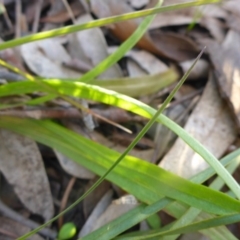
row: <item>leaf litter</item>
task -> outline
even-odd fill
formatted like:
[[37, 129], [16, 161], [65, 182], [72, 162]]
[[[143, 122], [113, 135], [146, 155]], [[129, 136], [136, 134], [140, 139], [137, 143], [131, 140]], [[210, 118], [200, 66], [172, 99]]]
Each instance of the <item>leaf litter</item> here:
[[[240, 123], [240, 66], [239, 56], [240, 12], [238, 0], [231, 0], [219, 5], [212, 5], [179, 10], [172, 12], [158, 14], [145, 34], [132, 50], [127, 53], [121, 60], [99, 76], [93, 83], [136, 97], [156, 108], [162, 103], [174, 84], [189, 67], [202, 46], [207, 46], [206, 53], [193, 69], [188, 81], [177, 95], [165, 113], [188, 131], [218, 158], [236, 146], [234, 141], [238, 139]], [[21, 216], [27, 220], [34, 214], [41, 216], [44, 221], [52, 217], [55, 209], [59, 210], [67, 184], [73, 176], [77, 178], [76, 183], [71, 187], [66, 205], [70, 204], [94, 182], [96, 178], [94, 174], [73, 162], [58, 152], [38, 145], [33, 141], [1, 129], [1, 158], [0, 172], [15, 191], [13, 203], [20, 200], [20, 210], [10, 201], [8, 206], [19, 215], [24, 209], [28, 214]], [[142, 19], [133, 19], [99, 28], [95, 28], [60, 37], [30, 43], [13, 50], [9, 49], [0, 53], [1, 58], [23, 70], [39, 77], [71, 79], [79, 79], [87, 71], [91, 69], [119, 47], [137, 28]], [[34, 111], [38, 113], [38, 118], [51, 118], [73, 131], [115, 150], [122, 152], [144, 125], [146, 120], [119, 109], [106, 107], [91, 101], [79, 100], [87, 108], [92, 109], [115, 122], [122, 124], [133, 132], [132, 136], [88, 114], [80, 112], [69, 104], [62, 104], [62, 100], [56, 99], [40, 106], [22, 107], [17, 109], [1, 110], [0, 114], [25, 117], [34, 117]], [[77, 24], [87, 22], [97, 18], [107, 17], [153, 7], [155, 1], [118, 1], [114, 0], [100, 1], [91, 0], [89, 5], [84, 1], [43, 1], [40, 6], [36, 1], [27, 3], [23, 2], [25, 8], [20, 9], [22, 18], [17, 20], [14, 27], [20, 27], [19, 32], [30, 34], [38, 10], [41, 14], [36, 26], [40, 32], [69, 24]], [[130, 154], [158, 165], [185, 178], [189, 178], [207, 167], [204, 161], [171, 132], [159, 124], [155, 125]], [[79, 238], [135, 207], [128, 201], [135, 198], [106, 181], [104, 186], [84, 200], [83, 204], [63, 218], [64, 222], [73, 221], [79, 230]], [[0, 239], [15, 238], [23, 233], [7, 231], [8, 227], [22, 229], [14, 216], [0, 216], [1, 220]], [[6, 40], [13, 37], [5, 26], [0, 26], [3, 33], [0, 37]], [[12, 78], [21, 81], [21, 77], [2, 74], [3, 83], [11, 82]], [[4, 1], [7, 12], [15, 11], [9, 1]], [[173, 76], [170, 82], [160, 87], [161, 78], [166, 82], [166, 76]], [[186, 1], [181, 0], [170, 0], [163, 3], [167, 5]], [[21, 99], [40, 96], [32, 94], [27, 96], [17, 96]], [[46, 239], [48, 235], [36, 235], [37, 239]], [[56, 108], [62, 110], [56, 114], [52, 114]], [[167, 222], [167, 217], [162, 217], [163, 224]], [[52, 229], [58, 231], [57, 226], [53, 224]], [[234, 231], [235, 236], [240, 236], [239, 231]], [[203, 235], [197, 235], [195, 239], [201, 239]], [[35, 219], [37, 225], [42, 222]], [[2, 99], [2, 104], [7, 99]]]

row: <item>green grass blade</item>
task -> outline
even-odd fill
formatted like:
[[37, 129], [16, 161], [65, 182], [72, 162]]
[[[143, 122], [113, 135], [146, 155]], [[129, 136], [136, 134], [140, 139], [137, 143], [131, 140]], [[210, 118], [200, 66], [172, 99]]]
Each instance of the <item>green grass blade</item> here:
[[0, 51], [5, 49], [14, 47], [31, 42], [49, 38], [63, 35], [79, 31], [96, 27], [99, 27], [110, 24], [135, 18], [138, 18], [154, 14], [187, 8], [190, 7], [203, 5], [222, 2], [219, 0], [199, 0], [195, 1], [178, 4], [155, 8], [139, 11], [133, 13], [129, 13], [117, 16], [111, 17], [106, 18], [89, 22], [84, 24], [64, 27], [59, 29], [56, 29], [35, 34], [28, 36], [23, 37], [6, 42], [0, 44]]
[[[147, 30], [149, 26], [153, 19], [154, 19], [155, 15], [153, 15], [145, 18], [134, 32], [115, 52], [110, 55], [95, 67], [91, 70], [89, 71], [80, 78], [79, 81], [84, 82], [89, 82], [102, 73], [111, 66], [115, 64], [119, 60], [140, 40]], [[163, 0], [160, 0], [157, 5], [156, 8], [162, 5]]]
[[[190, 207], [177, 221], [175, 221], [171, 227], [170, 231], [174, 229], [179, 228], [183, 226], [185, 226], [193, 222], [196, 217], [200, 214], [201, 210], [194, 208]], [[217, 177], [210, 185], [209, 187], [216, 190], [220, 190], [224, 185], [224, 181], [219, 177]], [[239, 156], [238, 158], [235, 158], [234, 161], [231, 162], [227, 168], [228, 172], [231, 174], [235, 171], [239, 164], [240, 160]], [[218, 233], [217, 229], [211, 229], [216, 231], [212, 231], [209, 233], [206, 231], [204, 231], [208, 237], [210, 233], [210, 237], [217, 236], [217, 239], [221, 239], [221, 236], [218, 235]], [[167, 240], [173, 240], [179, 237], [179, 233], [178, 235], [174, 235], [170, 236], [167, 237]], [[225, 235], [229, 234], [227, 239], [231, 239], [232, 238], [232, 234], [228, 231], [228, 233], [227, 233], [225, 228], [224, 234], [225, 232]], [[159, 236], [162, 235], [161, 233]]]
[[173, 201], [173, 200], [167, 198], [163, 198], [163, 199], [154, 203], [149, 206], [145, 205], [147, 204], [142, 204], [139, 206], [130, 211], [116, 219], [112, 221], [108, 224], [91, 233], [79, 239], [83, 240], [96, 240], [94, 239], [103, 240], [107, 240], [112, 239], [121, 233], [145, 219], [164, 208], [166, 205]]
[[[176, 229], [170, 231], [162, 232], [162, 235], [166, 235], [179, 234], [194, 232], [199, 231], [205, 229], [216, 227], [223, 225], [226, 225], [238, 222], [240, 221], [240, 214], [232, 214], [230, 215], [222, 216], [218, 217], [214, 217], [214, 218], [198, 222], [191, 224], [187, 226]], [[131, 237], [127, 237], [120, 238], [118, 239], [125, 240], [132, 240], [149, 239], [151, 238], [146, 235], [144, 236]], [[141, 234], [144, 235], [144, 233]]]
[[114, 79], [108, 79], [100, 81], [99, 80], [95, 80], [91, 81], [91, 84], [99, 86], [108, 89], [127, 95], [133, 97], [137, 97], [145, 95], [154, 93], [160, 90], [165, 87], [166, 87], [175, 82], [179, 79], [178, 73], [173, 69], [171, 69], [161, 73], [148, 76], [131, 78], [127, 77], [126, 78]]
[[[135, 196], [142, 201], [148, 204], [155, 202], [164, 196], [184, 202], [191, 206], [199, 208], [204, 211], [219, 214], [229, 214], [234, 213], [240, 210], [240, 202], [220, 192], [215, 191], [201, 185], [196, 184], [177, 176], [158, 167], [153, 164], [146, 162], [130, 156], [126, 156], [122, 162], [108, 175], [107, 179], [118, 185]], [[7, 117], [0, 117], [0, 127], [8, 129], [32, 138], [61, 152], [68, 157], [99, 175], [103, 175], [113, 164], [120, 154], [101, 145], [72, 132], [48, 120], [41, 120], [23, 119]]]
[[[119, 234], [133, 226], [142, 221], [153, 214], [159, 211], [163, 208], [165, 204], [169, 204], [171, 201], [174, 205], [173, 200], [169, 200], [168, 198], [164, 198], [148, 206], [142, 204], [134, 209], [105, 225], [91, 233], [80, 239], [85, 240], [94, 240], [98, 237], [105, 240], [111, 239], [115, 237]], [[221, 162], [224, 166], [229, 166], [227, 167], [232, 173], [236, 167], [239, 163], [240, 159], [239, 154], [240, 156], [240, 148], [222, 159]], [[211, 229], [211, 231], [202, 230], [204, 235], [209, 236], [209, 233], [211, 237], [216, 236], [218, 240], [223, 239], [235, 240], [236, 238], [230, 233], [228, 229], [221, 227], [223, 228], [217, 229]], [[197, 183], [202, 183], [211, 177], [214, 173], [213, 169], [209, 168], [198, 174], [196, 177], [191, 178], [190, 181]], [[217, 179], [219, 185], [217, 187], [215, 181], [211, 184], [211, 187], [215, 187], [215, 189], [221, 189], [224, 183], [220, 183]], [[186, 224], [190, 221], [189, 217], [187, 223], [185, 218], [181, 220]], [[192, 211], [190, 212], [186, 208], [186, 213], [189, 212], [189, 215], [192, 217]], [[168, 236], [168, 240], [172, 238], [172, 236]], [[173, 226], [176, 226], [177, 221]], [[191, 218], [194, 220], [195, 217]], [[199, 210], [195, 209], [197, 211]], [[179, 214], [182, 215], [182, 213]]]
[[[175, 89], [176, 90], [172, 92], [167, 100], [158, 111], [158, 112], [149, 123], [149, 124], [146, 125], [142, 132], [142, 135], [143, 137], [144, 131], [146, 132], [154, 121], [155, 121], [157, 117], [168, 103], [173, 96], [175, 92], [176, 92], [183, 82], [186, 79], [187, 75], [185, 76], [184, 76], [182, 80], [177, 86]], [[103, 175], [102, 180], [106, 177], [109, 172], [119, 163], [124, 156], [126, 156], [126, 155], [137, 142], [139, 138], [141, 138], [141, 136], [140, 134], [138, 138], [136, 138], [136, 139], [125, 152], [125, 153], [121, 155], [115, 163], [107, 172], [107, 173]], [[30, 236], [28, 233], [25, 237]], [[188, 73], [186, 74], [190, 74], [189, 73], [191, 69], [190, 69]], [[98, 184], [100, 184], [100, 180]], [[31, 232], [33, 233], [36, 231]], [[193, 64], [192, 68], [194, 66]], [[195, 62], [196, 64], [196, 61]], [[97, 184], [96, 185], [97, 187]]]
[[[94, 101], [98, 101], [107, 104], [119, 107], [137, 114], [144, 117], [151, 118], [157, 111], [143, 103], [137, 100], [118, 93], [95, 86], [82, 83], [78, 82], [71, 82], [61, 81], [57, 79], [46, 82], [62, 94], [71, 96], [76, 97], [90, 99]], [[195, 139], [189, 135], [186, 131], [164, 115], [160, 115], [157, 119], [158, 122], [163, 124], [174, 132], [180, 137], [196, 152], [207, 162], [213, 167], [218, 175], [222, 177], [225, 182], [238, 198], [240, 198], [240, 190], [239, 186], [229, 173], [224, 168], [212, 154], [201, 144]], [[17, 83], [13, 83], [6, 85], [0, 87], [0, 96], [8, 96], [12, 94], [19, 94], [28, 93], [36, 91], [43, 91], [46, 89], [40, 87], [39, 85], [33, 82], [19, 82]]]

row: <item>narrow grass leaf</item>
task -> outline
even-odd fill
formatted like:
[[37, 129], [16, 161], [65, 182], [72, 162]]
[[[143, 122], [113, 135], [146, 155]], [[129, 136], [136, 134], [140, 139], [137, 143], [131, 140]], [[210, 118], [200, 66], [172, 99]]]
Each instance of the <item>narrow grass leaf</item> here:
[[[125, 55], [141, 38], [144, 35], [153, 19], [154, 19], [155, 15], [152, 15], [145, 18], [131, 36], [113, 53], [91, 70], [89, 71], [80, 78], [79, 81], [84, 82], [89, 82], [102, 73], [111, 66], [113, 65]], [[163, 1], [164, 0], [159, 0], [157, 5], [155, 6], [157, 7], [161, 6]]]
[[[145, 104], [124, 95], [119, 94], [115, 92], [91, 85], [86, 84], [77, 82], [69, 82], [57, 80], [51, 80], [46, 82], [53, 87], [62, 94], [77, 97], [89, 99], [96, 101], [102, 102], [107, 104], [117, 106], [142, 116], [150, 118], [155, 114], [155, 110]], [[179, 126], [169, 119], [163, 115], [160, 115], [156, 120], [169, 128], [185, 141], [190, 147], [207, 161], [224, 180], [229, 187], [235, 194], [240, 199], [240, 191], [239, 186], [229, 173], [223, 167], [214, 156], [197, 141], [188, 134]], [[37, 91], [45, 91], [43, 86], [41, 90], [41, 86], [33, 82], [18, 82], [6, 85], [0, 86], [0, 96], [7, 96], [15, 94], [20, 94], [32, 92]]]
[[[141, 102], [135, 99], [129, 97], [97, 86], [91, 85], [86, 84], [78, 82], [73, 82], [61, 81], [57, 79], [53, 79], [46, 82], [53, 87], [62, 94], [71, 96], [76, 97], [90, 99], [94, 101], [98, 101], [110, 105], [119, 107], [137, 114], [144, 117], [151, 118], [156, 112], [156, 110]], [[164, 115], [160, 115], [157, 119], [158, 122], [164, 125], [170, 129], [174, 132], [180, 137], [196, 152], [207, 162], [213, 167], [218, 175], [222, 177], [225, 182], [238, 198], [240, 198], [240, 190], [239, 186], [233, 178], [219, 162], [204, 146], [191, 136], [183, 129], [171, 120]], [[45, 91], [45, 89], [40, 87], [39, 85], [33, 82], [18, 82], [2, 86], [0, 86], [0, 96], [7, 96], [17, 94], [21, 94], [28, 93], [36, 91]]]
[[[169, 197], [186, 203], [191, 206], [199, 208], [207, 212], [218, 214], [230, 214], [240, 210], [240, 202], [222, 193], [210, 189], [204, 186], [192, 183], [160, 168], [152, 164], [127, 155], [121, 163], [108, 175], [107, 179], [118, 185], [128, 192], [132, 194], [142, 201], [148, 204], [155, 202], [165, 195]], [[113, 164], [120, 154], [101, 145], [85, 138], [64, 128], [57, 124], [47, 120], [41, 120], [23, 119], [7, 117], [0, 117], [0, 127], [5, 128], [30, 137], [63, 153], [63, 154], [99, 175], [103, 175]]]
[[91, 81], [91, 84], [99, 86], [108, 89], [127, 95], [133, 97], [137, 97], [145, 95], [154, 93], [171, 84], [177, 81], [178, 77], [178, 73], [174, 69], [170, 69], [165, 72], [153, 75], [141, 77], [131, 78], [127, 77], [118, 79], [107, 79], [102, 81], [96, 80]]
[[14, 47], [31, 42], [40, 40], [53, 37], [64, 35], [83, 30], [96, 27], [99, 27], [110, 24], [135, 18], [138, 18], [154, 14], [176, 10], [197, 6], [209, 4], [218, 3], [222, 0], [200, 0], [178, 4], [171, 5], [162, 7], [154, 8], [149, 9], [121, 15], [97, 20], [86, 23], [85, 24], [70, 26], [43, 32], [23, 37], [6, 42], [0, 44], [0, 51], [5, 49]]
[[[168, 205], [168, 209], [172, 207], [169, 203], [177, 204], [174, 201], [167, 198], [164, 198], [148, 206], [142, 204], [134, 209], [114, 220], [91, 233], [80, 239], [85, 240], [93, 240], [97, 238], [106, 240], [111, 239], [115, 237], [124, 231], [125, 231], [131, 227], [142, 221], [153, 214], [161, 210], [165, 204]], [[206, 236], [210, 236], [213, 238], [215, 235], [217, 240], [223, 240], [227, 239], [232, 240], [237, 240], [228, 229], [222, 227], [217, 229], [203, 230], [203, 232]], [[221, 159], [221, 163], [233, 172], [233, 171], [239, 163], [240, 159], [239, 154], [240, 156], [240, 148], [225, 157]], [[212, 176], [213, 176], [214, 172], [212, 168], [209, 168], [198, 174], [198, 176], [191, 178], [190, 181], [197, 183], [202, 183]], [[193, 221], [195, 217], [193, 212], [193, 218], [192, 215], [192, 209], [189, 213], [189, 209], [186, 208], [184, 215], [187, 214], [191, 215]], [[223, 185], [217, 185], [215, 189], [220, 189]], [[212, 188], [215, 184], [215, 180], [211, 185]], [[178, 216], [174, 216], [177, 218], [184, 213], [180, 213]], [[183, 219], [184, 223], [187, 224], [186, 219]], [[171, 212], [177, 212], [174, 208]], [[169, 239], [172, 239], [172, 236], [168, 236]], [[196, 208], [195, 211], [199, 211]], [[198, 219], [202, 219], [200, 216]], [[219, 178], [218, 176], [217, 182]]]

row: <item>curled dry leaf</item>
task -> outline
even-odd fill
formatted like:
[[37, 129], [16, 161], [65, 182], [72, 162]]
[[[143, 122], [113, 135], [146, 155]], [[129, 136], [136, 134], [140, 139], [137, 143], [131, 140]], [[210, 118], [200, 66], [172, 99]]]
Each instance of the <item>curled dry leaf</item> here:
[[59, 42], [54, 39], [48, 39], [40, 41], [34, 42], [22, 45], [21, 48], [21, 54], [24, 60], [27, 65], [33, 72], [39, 76], [51, 78], [76, 78], [81, 76], [81, 74], [68, 68], [64, 67], [62, 63], [68, 60], [70, 60], [70, 56], [64, 48]]
[[[221, 98], [216, 89], [215, 79], [214, 79], [212, 74], [201, 99], [189, 118], [184, 128], [192, 136], [200, 142], [218, 158], [223, 154], [235, 138], [237, 133], [234, 129], [234, 123], [226, 103]], [[178, 139], [170, 150], [165, 156], [158, 166], [160, 166], [167, 170], [175, 173], [183, 177], [188, 178], [205, 169], [209, 165], [204, 160], [180, 139]]]
[[221, 95], [226, 99], [235, 117], [238, 129], [240, 129], [240, 33], [230, 30], [227, 35], [223, 43], [220, 45], [217, 43], [212, 41], [207, 43], [207, 49], [211, 60], [214, 66], [214, 70]]
[[32, 212], [43, 216], [47, 221], [52, 217], [54, 212], [52, 198], [48, 180], [39, 150], [35, 142], [27, 138], [14, 133], [10, 132], [6, 130], [0, 130], [0, 140], [1, 138], [0, 153], [1, 157], [0, 162], [0, 169], [9, 183], [13, 186], [16, 193], [19, 198], [25, 207], [29, 209]]
[[[194, 58], [196, 55], [198, 50], [194, 42], [185, 36], [181, 36], [180, 34], [172, 33], [152, 32], [154, 33], [145, 33], [144, 35], [137, 44], [137, 46], [150, 52], [158, 55], [164, 57], [172, 59], [178, 61], [182, 61]], [[134, 11], [125, 1], [110, 0], [102, 2], [103, 1], [92, 0], [91, 2], [92, 10], [99, 18], [108, 17], [115, 15], [118, 15]], [[122, 41], [125, 41], [136, 29], [141, 21], [140, 19], [134, 19], [114, 24], [110, 29], [113, 34]]]

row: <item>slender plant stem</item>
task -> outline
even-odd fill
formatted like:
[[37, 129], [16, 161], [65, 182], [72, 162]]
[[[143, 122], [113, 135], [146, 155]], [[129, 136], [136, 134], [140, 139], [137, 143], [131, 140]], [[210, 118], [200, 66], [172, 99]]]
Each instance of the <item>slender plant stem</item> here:
[[131, 19], [138, 18], [154, 14], [160, 13], [187, 8], [197, 6], [209, 4], [218, 3], [222, 0], [200, 0], [178, 4], [171, 5], [162, 7], [154, 8], [149, 9], [135, 12], [101, 19], [78, 25], [64, 27], [59, 29], [56, 29], [35, 34], [28, 36], [23, 37], [16, 39], [0, 44], [0, 51], [5, 49], [14, 47], [31, 42], [49, 38], [64, 35], [75, 32], [96, 27], [100, 27], [106, 25], [128, 20]]

